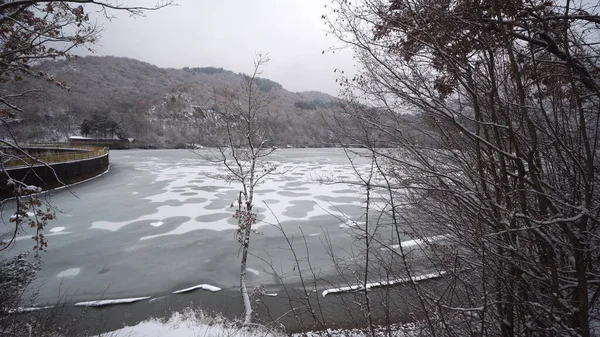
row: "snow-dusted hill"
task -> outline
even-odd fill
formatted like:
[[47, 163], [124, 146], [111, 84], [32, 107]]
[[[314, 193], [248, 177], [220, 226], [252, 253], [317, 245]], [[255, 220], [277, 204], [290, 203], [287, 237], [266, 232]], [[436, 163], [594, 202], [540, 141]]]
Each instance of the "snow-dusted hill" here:
[[[202, 142], [211, 131], [210, 124], [215, 118], [210, 114], [215, 104], [215, 97], [221, 95], [224, 90], [234, 90], [240, 86], [241, 75], [219, 68], [208, 67], [200, 68], [166, 69], [129, 58], [88, 56], [71, 60], [49, 61], [39, 65], [38, 70], [54, 80], [65, 84], [69, 91], [40, 79], [25, 78], [10, 85], [15, 92], [22, 92], [34, 88], [42, 90], [17, 99], [13, 102], [24, 108], [23, 120], [17, 134], [26, 140], [64, 140], [67, 136], [78, 134], [81, 122], [95, 114], [107, 116], [119, 123], [124, 134], [152, 147], [175, 147], [188, 143], [193, 138]], [[255, 84], [271, 101], [267, 110], [280, 129], [273, 141], [281, 145], [318, 146], [322, 141], [318, 139], [329, 131], [321, 124], [321, 115], [335, 113], [339, 108], [339, 100], [331, 95], [319, 92], [289, 92], [278, 83], [259, 77]]]

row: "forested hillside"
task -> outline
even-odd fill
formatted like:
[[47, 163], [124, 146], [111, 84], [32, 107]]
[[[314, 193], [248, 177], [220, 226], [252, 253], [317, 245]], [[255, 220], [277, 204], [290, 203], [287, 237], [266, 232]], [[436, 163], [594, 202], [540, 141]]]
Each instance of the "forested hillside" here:
[[[37, 70], [65, 85], [67, 89], [44, 80], [25, 77], [13, 83], [14, 92], [22, 92], [35, 87], [40, 90], [15, 99], [24, 110], [22, 121], [13, 126], [14, 133], [22, 141], [64, 141], [69, 136], [97, 132], [101, 136], [106, 136], [106, 130], [99, 131], [86, 125], [82, 130], [82, 123], [97, 120], [109, 121], [111, 126], [110, 135], [136, 139], [136, 144], [141, 147], [181, 147], [192, 143], [210, 146], [210, 140], [220, 136], [211, 132], [215, 119], [216, 97], [222, 95], [224, 90], [234, 90], [241, 83], [241, 75], [221, 68], [203, 67], [176, 69], [166, 69], [129, 58], [87, 56], [69, 60], [51, 61], [40, 64]], [[331, 116], [341, 110], [339, 100], [332, 96], [318, 92], [288, 92], [279, 83], [259, 77], [256, 81], [257, 86], [271, 101], [267, 109], [270, 117], [274, 146], [324, 146], [335, 142], [333, 135], [322, 121], [323, 117]]]

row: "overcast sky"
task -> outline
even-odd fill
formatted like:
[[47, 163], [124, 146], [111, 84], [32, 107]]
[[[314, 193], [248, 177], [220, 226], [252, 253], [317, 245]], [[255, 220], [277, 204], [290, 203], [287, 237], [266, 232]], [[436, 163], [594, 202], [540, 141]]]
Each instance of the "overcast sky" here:
[[[337, 91], [334, 69], [339, 68], [348, 72], [354, 68], [350, 49], [322, 54], [323, 51], [333, 46], [340, 46], [339, 42], [324, 33], [326, 28], [321, 17], [327, 10], [324, 6], [330, 1], [324, 0], [176, 0], [179, 5], [147, 13], [145, 17], [132, 18], [122, 13], [113, 13], [118, 17], [109, 23], [99, 15], [95, 15], [104, 28], [101, 40], [95, 48], [95, 55], [109, 55], [130, 57], [160, 66], [177, 68], [210, 66], [221, 67], [238, 72], [251, 72], [255, 52], [267, 52], [272, 60], [261, 76], [280, 82], [286, 89], [293, 91], [317, 90], [336, 95]], [[150, 0], [138, 0], [137, 3], [150, 4]]]

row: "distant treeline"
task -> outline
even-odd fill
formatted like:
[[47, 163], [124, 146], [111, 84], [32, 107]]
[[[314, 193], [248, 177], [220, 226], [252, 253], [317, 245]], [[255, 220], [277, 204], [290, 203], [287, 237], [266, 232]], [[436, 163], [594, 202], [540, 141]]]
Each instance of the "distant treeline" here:
[[294, 104], [295, 107], [304, 110], [317, 110], [317, 108], [326, 108], [324, 109], [332, 108], [336, 107], [340, 105], [340, 103], [336, 101], [325, 101], [318, 99], [312, 99], [314, 100], [306, 101], [296, 101]]
[[212, 67], [183, 67], [183, 71], [190, 72], [194, 74], [199, 73], [203, 73], [211, 75], [215, 74], [224, 73], [228, 73], [233, 74], [233, 72], [229, 70], [226, 70], [222, 68]]
[[[233, 74], [233, 72], [229, 70], [224, 69], [220, 67], [184, 67], [183, 71], [192, 73], [193, 74], [202, 73], [211, 75], [225, 73], [229, 74]], [[282, 89], [283, 87], [282, 85], [274, 81], [265, 78], [255, 77], [254, 81], [259, 89], [264, 92], [269, 92], [274, 88], [278, 89]], [[243, 73], [239, 73], [240, 76], [249, 77], [249, 75]]]
[[268, 92], [272, 89], [274, 88], [279, 89], [283, 89], [282, 85], [274, 81], [267, 79], [256, 77], [254, 80], [260, 90], [264, 92]]

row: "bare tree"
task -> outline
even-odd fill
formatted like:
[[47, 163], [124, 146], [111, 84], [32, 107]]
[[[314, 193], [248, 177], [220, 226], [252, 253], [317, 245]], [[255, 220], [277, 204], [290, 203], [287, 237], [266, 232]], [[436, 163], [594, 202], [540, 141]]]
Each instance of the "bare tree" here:
[[255, 188], [269, 175], [274, 173], [277, 168], [274, 164], [263, 160], [277, 149], [270, 145], [269, 115], [267, 109], [270, 100], [268, 96], [257, 87], [256, 79], [269, 61], [268, 55], [257, 54], [252, 73], [248, 75], [242, 74], [240, 87], [233, 90], [225, 89], [215, 95], [215, 112], [217, 116], [217, 138], [213, 141], [217, 146], [216, 152], [204, 157], [208, 160], [222, 164], [224, 172], [215, 176], [227, 181], [240, 183], [241, 187], [237, 200], [237, 207], [234, 217], [239, 221], [236, 235], [241, 247], [240, 286], [244, 307], [244, 325], [252, 322], [252, 307], [246, 283], [246, 268], [251, 235], [256, 232], [252, 227], [257, 221], [257, 215], [253, 208], [255, 204], [254, 196]]
[[[28, 76], [42, 79], [67, 90], [67, 84], [57, 81], [48, 74], [35, 69], [35, 65], [42, 61], [60, 58], [69, 58], [75, 48], [90, 48], [97, 42], [101, 28], [89, 16], [88, 11], [95, 10], [110, 18], [114, 11], [124, 11], [135, 16], [143, 15], [147, 10], [156, 10], [172, 4], [171, 0], [161, 1], [152, 7], [122, 5], [119, 1], [70, 0], [64, 1], [0, 0], [0, 189], [5, 197], [8, 193], [12, 197], [0, 201], [0, 213], [8, 203], [16, 204], [16, 213], [10, 218], [11, 226], [7, 231], [0, 232], [0, 252], [7, 250], [15, 240], [17, 234], [24, 227], [29, 227], [34, 230], [35, 251], [36, 257], [48, 244], [42, 232], [48, 221], [54, 219], [54, 211], [50, 204], [37, 195], [42, 191], [39, 186], [28, 185], [22, 177], [13, 176], [9, 166], [18, 165], [29, 169], [25, 175], [36, 175], [34, 165], [46, 165], [23, 149], [13, 134], [11, 128], [22, 120], [26, 111], [20, 106], [20, 99], [38, 92], [41, 88], [27, 88], [16, 93], [14, 83]], [[5, 306], [16, 305], [13, 291], [2, 292], [0, 316], [0, 332], [7, 335], [19, 334], [15, 321], [10, 317], [15, 314]], [[34, 272], [30, 274], [23, 274], [24, 280], [18, 280], [19, 289], [33, 279]], [[2, 284], [12, 284], [16, 273], [7, 273]]]
[[[30, 0], [16, 1], [0, 1], [0, 147], [1, 188], [13, 190], [17, 203], [23, 206], [18, 212], [23, 211], [25, 215], [34, 202], [23, 203], [20, 198], [40, 191], [34, 186], [29, 186], [18, 179], [13, 179], [7, 165], [10, 161], [25, 159], [23, 165], [41, 164], [24, 151], [11, 131], [13, 125], [20, 122], [25, 111], [19, 105], [19, 99], [37, 93], [41, 88], [27, 88], [21, 92], [14, 92], [14, 83], [27, 76], [40, 78], [68, 90], [67, 84], [56, 80], [46, 73], [36, 70], [34, 66], [44, 60], [72, 57], [71, 52], [77, 48], [90, 48], [97, 42], [101, 29], [89, 16], [88, 11], [98, 11], [108, 18], [116, 11], [123, 11], [135, 16], [139, 16], [150, 10], [156, 10], [173, 4], [171, 0], [161, 1], [150, 7], [124, 5], [117, 1], [74, 0], [70, 1], [38, 1]], [[29, 210], [35, 213], [35, 209]]]
[[[598, 319], [598, 260], [599, 256], [598, 233], [600, 205], [597, 150], [600, 103], [599, 8], [586, 2], [516, 1], [399, 1], [364, 0], [355, 2], [341, 0], [333, 2], [331, 15], [325, 17], [334, 35], [354, 49], [361, 68], [357, 77], [343, 81], [350, 103], [343, 121], [360, 127], [354, 138], [375, 155], [389, 200], [385, 210], [396, 232], [423, 238], [431, 234], [445, 234], [442, 245], [422, 243], [434, 252], [427, 257], [433, 268], [444, 273], [444, 282], [435, 292], [427, 285], [414, 285], [417, 306], [423, 312], [429, 336], [591, 336], [592, 323]], [[401, 245], [392, 254], [398, 254], [397, 262], [409, 274], [417, 269]], [[405, 112], [419, 117], [407, 127]]]

